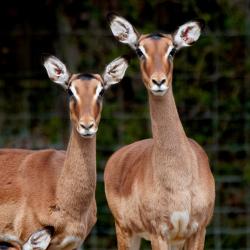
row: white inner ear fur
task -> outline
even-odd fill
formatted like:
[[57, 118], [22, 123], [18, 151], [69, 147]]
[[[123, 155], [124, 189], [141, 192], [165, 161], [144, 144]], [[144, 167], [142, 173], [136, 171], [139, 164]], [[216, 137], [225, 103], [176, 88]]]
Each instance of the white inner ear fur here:
[[75, 98], [78, 102], [80, 102], [80, 98], [74, 86], [71, 86], [70, 89]]
[[138, 47], [146, 58], [148, 58], [148, 54], [146, 52], [145, 48], [141, 45]]
[[110, 85], [115, 84], [121, 81], [121, 80], [124, 76], [125, 73], [128, 66], [128, 65], [127, 61], [123, 58], [118, 58], [116, 59], [106, 66], [105, 71], [103, 75], [103, 77], [105, 85], [105, 89], [109, 87]]
[[65, 88], [66, 88], [65, 84], [68, 80], [70, 76], [68, 72], [66, 67], [60, 60], [53, 56], [50, 57], [45, 60], [44, 65], [44, 66], [46, 69], [47, 73], [49, 77], [52, 81], [61, 85]]
[[103, 87], [101, 83], [99, 83], [96, 89], [96, 93], [95, 94], [94, 99], [97, 100], [101, 91], [102, 91]]
[[47, 249], [48, 245], [50, 244], [51, 238], [51, 234], [45, 229], [41, 230], [40, 230], [32, 234], [28, 240], [23, 246], [22, 250], [28, 250], [39, 249], [43, 250]]
[[110, 25], [111, 30], [113, 34], [120, 42], [128, 44], [133, 48], [135, 49], [135, 44], [136, 44], [138, 40], [138, 36], [133, 27], [128, 21], [121, 17], [116, 16], [111, 22]]
[[201, 32], [201, 29], [197, 22], [189, 22], [185, 24], [181, 26], [180, 26], [176, 33], [174, 35], [174, 42], [177, 46], [177, 48], [185, 47], [186, 46], [190, 46], [193, 42], [197, 41], [200, 36]]

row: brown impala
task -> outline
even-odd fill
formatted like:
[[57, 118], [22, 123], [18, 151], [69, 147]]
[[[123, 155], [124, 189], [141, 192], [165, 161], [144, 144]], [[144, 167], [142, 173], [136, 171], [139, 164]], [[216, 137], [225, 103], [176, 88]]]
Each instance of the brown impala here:
[[107, 65], [103, 75], [95, 74], [70, 74], [64, 64], [54, 56], [50, 56], [45, 60], [44, 65], [51, 80], [66, 89], [70, 96], [69, 106], [72, 129], [70, 138], [66, 152], [49, 149], [37, 151], [18, 149], [4, 149], [0, 151], [0, 177], [2, 185], [0, 191], [0, 249], [7, 247], [26, 250], [37, 249], [43, 250], [47, 248], [51, 249], [70, 250], [79, 248], [92, 228], [96, 221], [96, 204], [95, 199], [96, 177], [96, 134], [100, 120], [104, 90], [110, 86], [119, 82], [123, 77], [128, 65], [124, 58], [118, 58]]
[[180, 120], [173, 95], [172, 85], [174, 53], [181, 48], [193, 44], [200, 36], [202, 23], [198, 21], [191, 21], [181, 26], [172, 34], [156, 34], [140, 35], [130, 23], [122, 17], [111, 14], [109, 18], [111, 30], [116, 38], [121, 42], [127, 44], [137, 52], [140, 62], [141, 72], [144, 84], [148, 91], [153, 138], [135, 142], [120, 149], [111, 156], [105, 168], [105, 190], [109, 206], [114, 216], [119, 250], [131, 249], [135, 250], [140, 248], [140, 239], [144, 238], [151, 241], [152, 249], [169, 250], [185, 249], [190, 250], [202, 250], [204, 246], [206, 227], [211, 219], [213, 213], [215, 197], [215, 188], [214, 179], [211, 173], [207, 156], [203, 149], [193, 140], [187, 137]]

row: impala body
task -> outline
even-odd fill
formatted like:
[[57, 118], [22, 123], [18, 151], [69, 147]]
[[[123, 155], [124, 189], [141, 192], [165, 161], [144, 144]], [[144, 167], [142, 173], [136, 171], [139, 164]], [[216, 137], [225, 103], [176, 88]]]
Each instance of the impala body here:
[[213, 213], [215, 194], [214, 180], [209, 165], [207, 156], [203, 149], [194, 141], [186, 136], [177, 111], [172, 89], [173, 61], [174, 53], [182, 47], [191, 45], [199, 38], [202, 24], [198, 21], [189, 22], [181, 26], [172, 34], [158, 34], [140, 35], [128, 21], [118, 15], [110, 15], [110, 28], [114, 35], [120, 42], [128, 44], [134, 49], [139, 57], [142, 77], [145, 86], [148, 91], [153, 138], [136, 142], [122, 148], [113, 154], [106, 165], [104, 178], [105, 182], [105, 190], [109, 206], [115, 219], [115, 223], [119, 250], [131, 249], [135, 250], [140, 248], [140, 239], [144, 238], [151, 241], [152, 249], [171, 250], [183, 249], [190, 250], [200, 250], [204, 248], [205, 231]]
[[95, 199], [96, 177], [96, 135], [101, 115], [103, 93], [108, 87], [119, 82], [123, 77], [127, 67], [126, 59], [118, 58], [107, 65], [102, 76], [98, 74], [70, 74], [64, 64], [54, 56], [50, 56], [45, 60], [44, 65], [51, 80], [60, 85], [70, 94], [69, 106], [72, 129], [67, 151], [59, 151], [51, 149], [37, 151], [18, 149], [4, 149], [0, 151], [0, 177], [2, 184], [0, 191], [0, 248], [6, 247], [26, 250], [33, 249], [55, 249], [70, 250], [79, 248], [92, 228], [96, 221], [96, 204]]

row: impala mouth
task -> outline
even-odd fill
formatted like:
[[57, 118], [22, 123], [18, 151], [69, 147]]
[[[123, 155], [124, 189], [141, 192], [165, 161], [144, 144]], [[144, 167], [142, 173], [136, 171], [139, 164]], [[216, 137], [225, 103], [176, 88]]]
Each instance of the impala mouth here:
[[152, 94], [156, 95], [157, 96], [161, 96], [165, 95], [165, 94], [167, 91], [169, 87], [167, 85], [163, 85], [163, 84], [159, 86], [159, 85], [154, 84], [151, 88], [150, 91], [151, 89]]
[[166, 92], [166, 90], [154, 90], [156, 91], [152, 90], [152, 93], [156, 95], [164, 95]]
[[81, 134], [80, 133], [81, 137], [86, 138], [92, 138], [95, 134], [96, 133], [91, 134], [89, 133], [87, 134]]
[[93, 138], [95, 134], [96, 134], [98, 129], [92, 128], [88, 130], [86, 129], [78, 129], [78, 133], [79, 133], [81, 137], [86, 138]]
[[166, 94], [167, 90], [168, 89], [162, 90], [158, 89], [160, 90], [151, 90], [152, 94], [156, 96], [164, 96]]

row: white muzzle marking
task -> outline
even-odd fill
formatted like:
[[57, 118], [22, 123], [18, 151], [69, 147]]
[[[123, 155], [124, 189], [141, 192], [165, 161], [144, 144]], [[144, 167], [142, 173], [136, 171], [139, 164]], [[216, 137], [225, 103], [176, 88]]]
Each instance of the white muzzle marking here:
[[152, 89], [150, 89], [153, 94], [157, 96], [161, 96], [165, 95], [165, 94], [167, 91], [169, 87], [167, 85], [163, 84], [159, 86], [155, 84], [150, 88]]

